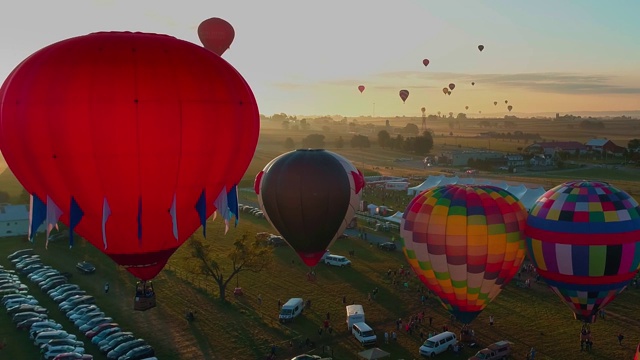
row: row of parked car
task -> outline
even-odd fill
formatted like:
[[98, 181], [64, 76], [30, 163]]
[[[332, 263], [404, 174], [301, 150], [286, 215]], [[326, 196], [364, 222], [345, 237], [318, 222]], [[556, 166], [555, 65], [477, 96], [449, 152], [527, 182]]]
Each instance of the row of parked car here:
[[[32, 249], [23, 249], [8, 256], [9, 260], [13, 263], [20, 274], [26, 276], [58, 304], [59, 310], [94, 344], [112, 360], [157, 360], [154, 356], [154, 349], [143, 340], [135, 338], [132, 333], [123, 331], [113, 319], [105, 315], [95, 303], [95, 298], [88, 294], [77, 285], [67, 281], [70, 276], [42, 263], [38, 255], [34, 254]], [[63, 330], [61, 325], [47, 318], [48, 310], [37, 306], [37, 301], [25, 293], [18, 293], [3, 297], [2, 301], [13, 304], [19, 302], [25, 311], [20, 310], [13, 316], [17, 327], [29, 330], [35, 345], [41, 347], [44, 358], [60, 360], [75, 359], [93, 359], [91, 355], [85, 354], [84, 344], [73, 335]], [[50, 348], [53, 341], [54, 348]]]
[[253, 215], [259, 218], [264, 218], [264, 214], [261, 210], [260, 208], [251, 206], [249, 205], [242, 204], [238, 204], [238, 207], [240, 211]]

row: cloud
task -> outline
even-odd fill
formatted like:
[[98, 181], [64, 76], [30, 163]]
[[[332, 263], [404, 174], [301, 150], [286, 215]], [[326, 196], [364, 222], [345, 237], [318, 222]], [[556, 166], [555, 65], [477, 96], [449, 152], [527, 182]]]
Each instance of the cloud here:
[[370, 89], [393, 90], [407, 89], [409, 90], [432, 89], [445, 87], [451, 82], [459, 84], [467, 84], [473, 82], [484, 87], [491, 86], [503, 89], [516, 88], [536, 92], [563, 94], [592, 95], [603, 94], [640, 94], [640, 87], [626, 86], [622, 84], [617, 84], [619, 77], [595, 74], [586, 74], [551, 72], [504, 74], [476, 74], [416, 71], [395, 71], [376, 74], [366, 79], [341, 79], [304, 83], [306, 84], [290, 82], [273, 84], [277, 87], [288, 90], [294, 90], [302, 87], [317, 86], [337, 86], [356, 87], [361, 84]]

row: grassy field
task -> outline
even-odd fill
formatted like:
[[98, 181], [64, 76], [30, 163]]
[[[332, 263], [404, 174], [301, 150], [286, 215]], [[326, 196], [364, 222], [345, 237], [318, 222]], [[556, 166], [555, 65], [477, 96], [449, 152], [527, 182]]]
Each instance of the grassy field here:
[[[364, 304], [367, 321], [381, 338], [384, 331], [392, 331], [398, 318], [405, 320], [421, 311], [434, 318], [432, 326], [425, 323], [420, 328], [423, 335], [437, 331], [445, 324], [457, 332], [461, 325], [451, 323], [448, 315], [433, 297], [422, 306], [419, 290], [424, 288], [415, 277], [408, 278], [409, 288], [394, 286], [386, 275], [387, 270], [407, 266], [403, 254], [382, 252], [356, 237], [337, 241], [330, 251], [339, 254], [355, 251], [352, 268], [333, 268], [321, 264], [317, 268], [318, 282], [308, 282], [305, 275], [308, 270], [289, 247], [274, 248], [272, 267], [260, 273], [241, 273], [237, 283], [246, 293], [241, 297], [233, 297], [230, 292], [236, 285], [235, 279], [230, 285], [228, 303], [217, 300], [218, 290], [212, 281], [189, 273], [190, 250], [187, 245], [180, 248], [154, 282], [158, 298], [158, 307], [146, 312], [132, 311], [132, 304], [135, 279], [88, 243], [80, 240], [72, 250], [64, 243], [52, 243], [46, 251], [41, 238], [34, 245], [45, 263], [74, 274], [71, 280], [96, 297], [98, 305], [126, 329], [145, 339], [154, 346], [160, 359], [262, 359], [269, 353], [272, 345], [278, 346], [278, 359], [287, 359], [304, 352], [319, 354], [332, 351], [334, 359], [354, 359], [362, 347], [346, 331], [343, 295], [349, 304], [354, 302]], [[519, 288], [512, 282], [472, 324], [481, 345], [507, 338], [515, 343], [515, 359], [523, 359], [531, 346], [539, 350], [536, 359], [632, 359], [635, 346], [640, 340], [639, 289], [627, 289], [607, 309], [607, 318], [593, 325], [594, 348], [591, 353], [580, 352], [578, 336], [581, 325], [572, 318], [570, 310], [542, 284], [533, 284], [531, 289]], [[638, 198], [640, 188], [633, 171], [626, 172], [595, 168], [550, 172], [542, 174], [480, 174], [506, 180], [540, 184], [548, 188], [568, 179], [581, 178], [596, 178], [610, 181]], [[334, 149], [353, 161], [367, 173], [376, 172], [400, 176], [438, 174], [440, 169], [423, 169], [393, 162], [396, 157], [409, 157], [404, 153], [374, 147], [366, 151], [348, 148]], [[297, 144], [308, 132], [286, 133], [275, 127], [262, 130], [258, 150], [240, 186], [251, 189], [256, 174], [274, 157], [286, 151], [282, 145], [286, 137], [293, 137]], [[209, 224], [207, 242], [212, 244], [218, 260], [224, 263], [226, 253], [235, 239], [245, 234], [251, 235], [262, 231], [275, 232], [265, 220], [243, 214], [239, 226], [224, 236], [220, 220]], [[6, 339], [8, 346], [0, 352], [0, 359], [19, 359], [36, 358], [38, 354], [25, 333], [16, 331], [7, 316], [0, 316], [0, 339]], [[409, 334], [400, 329], [397, 343], [378, 345], [393, 354], [391, 359], [415, 359], [421, 342], [420, 331]], [[292, 296], [312, 300], [312, 306], [294, 324], [282, 325], [277, 321], [278, 299], [284, 302]], [[52, 310], [50, 315], [64, 325], [65, 329], [83, 338], [40, 290], [25, 278], [31, 294]], [[31, 246], [24, 239], [8, 238], [0, 241], [0, 265], [9, 266], [5, 256], [17, 249]], [[8, 192], [15, 200], [23, 190], [9, 171], [0, 174], [0, 190]], [[75, 271], [75, 262], [85, 259], [96, 264], [99, 270], [93, 275], [81, 275]], [[470, 141], [475, 132], [481, 131], [472, 120], [458, 131]], [[333, 334], [317, 333], [328, 312], [331, 318]], [[491, 146], [515, 150], [517, 143], [491, 141]], [[255, 196], [249, 189], [240, 192], [241, 201], [255, 201]], [[196, 320], [190, 324], [183, 317], [188, 310], [196, 310]], [[392, 206], [401, 211], [408, 198], [399, 197]], [[376, 287], [380, 289], [377, 298], [369, 302], [366, 296]], [[301, 346], [307, 338], [317, 343], [314, 350]], [[533, 120], [518, 125], [524, 130], [535, 129]], [[615, 340], [618, 332], [624, 332], [625, 338], [622, 346]], [[102, 287], [106, 280], [112, 285], [109, 294], [104, 294]], [[495, 316], [496, 326], [488, 327], [488, 315]], [[445, 138], [436, 137], [436, 148], [442, 147]], [[87, 351], [102, 359], [95, 348], [88, 346]], [[478, 349], [465, 349], [464, 356], [469, 356]], [[438, 358], [455, 359], [451, 353]], [[445, 130], [448, 123], [437, 124]], [[622, 129], [614, 136], [623, 137]], [[579, 138], [591, 136], [580, 132]], [[332, 133], [327, 139], [340, 136]], [[258, 294], [264, 300], [258, 304]]]

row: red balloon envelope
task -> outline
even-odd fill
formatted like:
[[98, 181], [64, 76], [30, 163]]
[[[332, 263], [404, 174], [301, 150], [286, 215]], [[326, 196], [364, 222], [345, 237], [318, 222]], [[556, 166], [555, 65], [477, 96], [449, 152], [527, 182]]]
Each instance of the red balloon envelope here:
[[429, 65], [430, 61], [427, 59], [423, 59], [423, 64], [425, 67]]
[[260, 206], [266, 218], [308, 266], [315, 266], [320, 260], [329, 246], [341, 235], [355, 215], [361, 196], [361, 190], [364, 186], [364, 177], [347, 159], [335, 153], [320, 149], [303, 149], [286, 153], [273, 159], [256, 177], [254, 186]]
[[46, 204], [46, 216], [63, 222], [138, 278], [148, 280], [156, 276], [176, 249], [216, 210], [228, 220], [231, 212], [237, 214], [237, 198], [235, 187], [242, 177], [255, 151], [259, 129], [258, 109], [252, 91], [239, 73], [222, 58], [194, 44], [165, 35], [123, 32], [100, 32], [68, 39], [51, 45], [33, 54], [19, 65], [4, 83], [0, 103], [0, 147], [10, 168], [34, 199], [33, 214], [35, 222], [37, 203]]
[[232, 26], [226, 21], [222, 19], [213, 17], [203, 21], [198, 27], [197, 32], [200, 40], [204, 47], [220, 56], [229, 48], [235, 36], [235, 32]]
[[358, 85], [358, 89], [362, 94], [365, 89], [365, 86], [364, 85], [360, 85], [359, 87]]
[[450, 90], [454, 90], [455, 89], [455, 85], [454, 83], [450, 83], [448, 86]]
[[408, 97], [409, 95], [409, 91], [404, 89], [399, 91], [399, 95], [403, 102], [404, 103]]

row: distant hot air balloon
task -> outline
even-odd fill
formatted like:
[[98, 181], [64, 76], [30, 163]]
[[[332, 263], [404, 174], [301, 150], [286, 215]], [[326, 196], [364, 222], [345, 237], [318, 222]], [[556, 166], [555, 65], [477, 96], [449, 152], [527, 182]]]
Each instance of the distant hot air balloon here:
[[347, 159], [330, 151], [319, 149], [303, 149], [293, 151], [280, 155], [267, 164], [263, 170], [257, 175], [254, 184], [260, 206], [266, 218], [285, 240], [298, 254], [306, 265], [312, 267], [318, 263], [330, 245], [341, 235], [353, 218], [359, 205], [361, 190], [364, 186], [364, 177]]
[[409, 91], [404, 89], [399, 91], [399, 95], [403, 102], [404, 103], [408, 97], [409, 95]]
[[364, 85], [360, 85], [359, 84], [358, 89], [362, 94], [365, 89], [365, 86]]
[[214, 17], [215, 18], [210, 18], [200, 23], [197, 30], [198, 36], [204, 47], [220, 56], [229, 48], [235, 36], [235, 32], [232, 26], [226, 21], [222, 19]]
[[469, 106], [465, 106], [465, 110], [468, 110]]
[[482, 52], [484, 48], [484, 45], [478, 45], [478, 48], [480, 52]]
[[474, 86], [475, 84], [475, 82], [471, 82], [471, 85]]
[[497, 187], [482, 185], [448, 185], [434, 187], [419, 194], [409, 203], [402, 217], [400, 229], [404, 253], [410, 265], [419, 278], [440, 300], [443, 306], [462, 323], [469, 324], [500, 292], [518, 271], [525, 256], [524, 231], [527, 214], [526, 209], [516, 197], [507, 191]]
[[422, 107], [421, 110], [422, 113], [424, 114], [426, 111], [426, 107]]
[[497, 103], [499, 102], [495, 101], [494, 102], [494, 106], [497, 106]]
[[454, 83], [450, 83], [448, 86], [448, 87], [452, 92], [455, 88], [455, 84]]
[[513, 107], [512, 105], [509, 105], [507, 108], [510, 113]]
[[451, 95], [452, 92], [449, 90], [447, 91], [447, 95]]
[[425, 58], [424, 60], [423, 58], [423, 64], [425, 67], [429, 65], [430, 61], [429, 60]]
[[508, 104], [508, 100], [505, 100], [505, 104]]
[[451, 91], [446, 87], [444, 87], [442, 90], [445, 95], [446, 95]]
[[478, 111], [480, 115], [482, 112], [481, 110]]
[[527, 219], [526, 238], [527, 252], [539, 274], [549, 286], [574, 313], [576, 319], [589, 323], [594, 321], [599, 310], [603, 308], [619, 294], [637, 274], [640, 263], [640, 208], [637, 201], [628, 194], [607, 183], [594, 181], [571, 181], [562, 184], [548, 191], [539, 198], [531, 209]]

